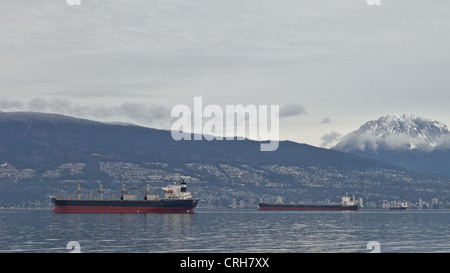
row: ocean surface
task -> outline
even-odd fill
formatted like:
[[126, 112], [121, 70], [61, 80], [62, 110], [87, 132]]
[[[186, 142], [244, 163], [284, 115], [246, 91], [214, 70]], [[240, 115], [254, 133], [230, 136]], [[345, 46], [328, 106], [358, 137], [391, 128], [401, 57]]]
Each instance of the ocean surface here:
[[0, 210], [0, 252], [17, 253], [67, 253], [75, 250], [84, 253], [177, 253], [183, 252], [204, 253], [238, 252], [247, 253], [366, 253], [373, 251], [383, 252], [420, 253], [450, 252], [450, 210], [416, 210], [398, 211], [376, 210], [315, 212], [277, 212], [236, 209], [215, 210], [211, 209], [198, 209], [192, 214], [56, 214], [48, 210]]

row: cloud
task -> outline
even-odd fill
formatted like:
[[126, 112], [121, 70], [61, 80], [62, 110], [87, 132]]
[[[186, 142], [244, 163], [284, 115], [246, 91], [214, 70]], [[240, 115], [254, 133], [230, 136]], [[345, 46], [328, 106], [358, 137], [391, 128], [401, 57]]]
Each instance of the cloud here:
[[353, 132], [341, 138], [341, 142], [336, 147], [337, 150], [349, 152], [356, 151], [377, 151], [378, 149], [401, 150], [419, 150], [427, 152], [430, 152], [434, 150], [448, 150], [450, 147], [450, 135], [446, 133], [435, 137], [426, 138], [414, 136], [404, 133], [387, 135], [381, 137], [374, 135], [372, 131], [366, 131], [360, 134]]
[[5, 99], [0, 100], [0, 110], [21, 111], [30, 111], [54, 113], [84, 118], [88, 118], [107, 121], [114, 121], [131, 122], [142, 125], [156, 125], [166, 127], [171, 123], [170, 109], [161, 105], [130, 102], [125, 102], [120, 105], [114, 106], [84, 106], [76, 104], [64, 99], [45, 99], [38, 97], [31, 99], [28, 103], [23, 103], [19, 101], [12, 101]]
[[303, 114], [307, 114], [307, 113], [303, 105], [296, 103], [290, 103], [280, 107], [280, 118], [282, 118], [292, 116], [299, 116]]
[[0, 109], [10, 109], [23, 108], [23, 103], [18, 101], [10, 101], [7, 99], [3, 99], [1, 100], [0, 101]]
[[322, 124], [326, 124], [331, 123], [331, 120], [329, 116], [327, 116], [323, 118], [320, 123]]
[[331, 133], [326, 134], [320, 138], [322, 139], [321, 147], [329, 147], [331, 146], [338, 141], [341, 136], [341, 134], [337, 132], [333, 131], [329, 132]]

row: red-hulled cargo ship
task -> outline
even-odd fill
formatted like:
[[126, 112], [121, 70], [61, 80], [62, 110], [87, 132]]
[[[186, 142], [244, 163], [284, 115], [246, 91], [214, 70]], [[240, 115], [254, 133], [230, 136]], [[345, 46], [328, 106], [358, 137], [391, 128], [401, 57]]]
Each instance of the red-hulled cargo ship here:
[[338, 211], [347, 210], [358, 210], [358, 207], [353, 198], [353, 196], [348, 197], [346, 196], [341, 198], [342, 200], [341, 204], [326, 204], [322, 205], [308, 204], [294, 204], [272, 203], [258, 203], [259, 210], [280, 210], [284, 211], [289, 210], [328, 210], [326, 211], [335, 210], [340, 210]]
[[71, 199], [59, 197], [54, 197], [51, 199], [54, 205], [53, 212], [58, 213], [192, 213], [198, 202], [198, 199], [194, 199], [189, 192], [187, 192], [186, 184], [183, 179], [180, 185], [169, 185], [161, 190], [165, 190], [165, 197], [161, 200], [157, 194], [149, 194], [149, 188], [148, 183], [144, 199], [142, 200], [137, 200], [135, 195], [127, 193], [125, 185], [123, 187], [121, 196], [119, 200], [103, 199], [103, 187], [101, 184], [99, 191], [100, 195], [99, 199], [81, 199], [81, 187], [78, 183], [78, 199]]

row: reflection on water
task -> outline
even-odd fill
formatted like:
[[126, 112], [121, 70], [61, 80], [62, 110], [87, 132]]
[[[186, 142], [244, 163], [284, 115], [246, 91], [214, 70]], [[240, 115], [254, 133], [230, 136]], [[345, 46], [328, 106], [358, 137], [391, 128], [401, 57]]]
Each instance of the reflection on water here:
[[173, 249], [177, 249], [185, 247], [186, 241], [184, 238], [190, 227], [190, 222], [192, 215], [188, 214], [52, 214], [51, 217], [54, 223], [59, 227], [54, 235], [56, 237], [64, 237], [73, 240], [79, 241], [83, 248], [83, 252], [158, 252], [163, 251], [168, 248]]
[[122, 253], [135, 252], [145, 253], [150, 252], [370, 252], [366, 248], [368, 241], [376, 241], [380, 243], [382, 252], [450, 252], [450, 231], [447, 227], [450, 222], [450, 211], [410, 211], [400, 212], [378, 211], [338, 212], [262, 212], [255, 210], [198, 210], [192, 214], [55, 214], [49, 211], [3, 210], [0, 213], [0, 252], [70, 252], [66, 248], [67, 242], [74, 241], [80, 242], [81, 252], [118, 252]]

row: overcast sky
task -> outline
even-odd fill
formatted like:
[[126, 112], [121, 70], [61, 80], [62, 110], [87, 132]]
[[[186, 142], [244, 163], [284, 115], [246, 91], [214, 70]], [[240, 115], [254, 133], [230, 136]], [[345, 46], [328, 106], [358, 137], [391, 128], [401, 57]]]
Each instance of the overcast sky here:
[[369, 6], [365, 0], [171, 0], [81, 0], [81, 6], [69, 6], [65, 0], [0, 0], [0, 111], [28, 110], [59, 113], [98, 120], [130, 122], [151, 127], [170, 129], [170, 109], [177, 104], [193, 105], [194, 96], [202, 96], [204, 105], [217, 104], [225, 108], [226, 104], [281, 105], [280, 138], [318, 146], [329, 146], [337, 137], [357, 129], [365, 122], [392, 113], [410, 113], [450, 124], [450, 0], [381, 0], [381, 6]]

